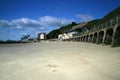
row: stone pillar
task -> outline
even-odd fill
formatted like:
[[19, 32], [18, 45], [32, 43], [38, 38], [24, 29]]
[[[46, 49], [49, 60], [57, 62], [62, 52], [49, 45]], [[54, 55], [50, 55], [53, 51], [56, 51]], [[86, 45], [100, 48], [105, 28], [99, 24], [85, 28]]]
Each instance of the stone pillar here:
[[117, 25], [116, 25], [113, 30], [112, 40], [111, 45], [111, 47], [114, 47], [115, 45], [115, 35], [117, 27]]
[[88, 43], [90, 43], [90, 34], [88, 37]]
[[78, 35], [78, 43], [80, 41], [80, 37]]
[[94, 34], [92, 34], [91, 43], [93, 43], [94, 38]]
[[95, 41], [94, 43], [95, 39], [95, 32], [93, 35], [92, 42], [94, 45]]
[[106, 29], [104, 32], [102, 43], [102, 45], [105, 45], [105, 41], [106, 35]]
[[83, 43], [84, 41], [84, 35], [82, 41]]
[[38, 42], [40, 42], [40, 37], [41, 33], [38, 33]]
[[84, 41], [84, 35], [82, 41], [83, 43]]
[[82, 37], [80, 37], [80, 42], [82, 42]]
[[98, 31], [97, 36], [96, 43], [99, 44], [99, 33]]
[[83, 37], [81, 37], [81, 42], [83, 42]]
[[91, 43], [92, 38], [91, 37], [91, 33], [89, 36], [89, 43]]
[[87, 34], [86, 38], [86, 42], [88, 42], [88, 38], [89, 36]]
[[84, 37], [82, 37], [82, 42], [84, 42]]
[[81, 37], [79, 37], [79, 42], [81, 42]]
[[84, 42], [86, 42], [86, 37], [85, 35]]
[[84, 38], [84, 42], [86, 42], [86, 35]]
[[42, 33], [44, 34], [44, 40], [48, 39], [47, 38], [47, 37], [46, 33]]
[[77, 42], [79, 42], [79, 37], [77, 37]]

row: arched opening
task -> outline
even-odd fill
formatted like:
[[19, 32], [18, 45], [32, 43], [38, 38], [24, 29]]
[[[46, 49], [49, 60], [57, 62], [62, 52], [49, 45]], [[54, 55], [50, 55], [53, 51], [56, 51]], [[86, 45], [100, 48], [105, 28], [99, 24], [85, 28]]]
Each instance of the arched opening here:
[[81, 42], [83, 42], [83, 35], [81, 38]]
[[81, 37], [79, 37], [79, 42], [81, 42]]
[[78, 41], [77, 40], [77, 37], [74, 37], [74, 42]]
[[105, 43], [106, 45], [110, 45], [112, 41], [113, 29], [111, 28], [106, 31]]
[[86, 42], [88, 42], [89, 35], [87, 35], [86, 38]]
[[79, 37], [77, 37], [77, 43], [79, 41]]
[[80, 37], [78, 37], [78, 41], [80, 41]]
[[77, 41], [80, 41], [80, 37], [77, 37]]
[[99, 32], [98, 40], [97, 44], [101, 44], [103, 40], [104, 32], [105, 31], [100, 31], [102, 32]]
[[71, 38], [71, 41], [73, 41], [73, 38]]
[[120, 46], [120, 26], [118, 27], [117, 28], [115, 34], [114, 46]]
[[90, 34], [89, 42], [92, 42], [93, 36], [93, 34]]
[[94, 33], [93, 39], [93, 43], [96, 43], [97, 39], [97, 33], [98, 32]]
[[79, 41], [81, 42], [81, 37], [79, 37]]
[[83, 38], [83, 42], [85, 42], [85, 35]]

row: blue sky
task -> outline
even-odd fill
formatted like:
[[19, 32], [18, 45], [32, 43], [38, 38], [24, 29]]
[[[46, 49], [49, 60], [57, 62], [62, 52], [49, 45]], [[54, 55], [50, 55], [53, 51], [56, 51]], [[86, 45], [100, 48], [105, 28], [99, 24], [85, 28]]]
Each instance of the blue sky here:
[[14, 40], [18, 40], [24, 35], [29, 34], [33, 37], [36, 37], [38, 32], [45, 32], [47, 33], [54, 29], [56, 29], [62, 26], [70, 23], [74, 21], [78, 23], [80, 22], [87, 21], [104, 17], [107, 14], [111, 11], [120, 6], [120, 0], [0, 0], [0, 40], [7, 40], [9, 39]]

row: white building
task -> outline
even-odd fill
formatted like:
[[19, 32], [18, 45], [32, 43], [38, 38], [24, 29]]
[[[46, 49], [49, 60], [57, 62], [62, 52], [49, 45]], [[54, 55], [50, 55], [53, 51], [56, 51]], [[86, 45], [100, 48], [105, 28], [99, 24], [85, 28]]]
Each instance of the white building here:
[[46, 33], [38, 33], [38, 41], [45, 40], [46, 40]]
[[58, 40], [62, 41], [63, 40], [68, 39], [73, 37], [73, 33], [74, 34], [78, 33], [74, 31], [74, 32], [63, 33], [63, 34], [58, 35]]
[[62, 41], [63, 40], [72, 38], [81, 33], [80, 31], [81, 29], [84, 30], [82, 28], [84, 27], [85, 29], [85, 27], [87, 23], [88, 22], [83, 22], [79, 24], [75, 26], [74, 26], [68, 31], [62, 34], [58, 35], [58, 40]]
[[58, 35], [58, 40], [63, 41], [61, 40], [67, 39], [70, 37], [65, 33], [62, 34]]

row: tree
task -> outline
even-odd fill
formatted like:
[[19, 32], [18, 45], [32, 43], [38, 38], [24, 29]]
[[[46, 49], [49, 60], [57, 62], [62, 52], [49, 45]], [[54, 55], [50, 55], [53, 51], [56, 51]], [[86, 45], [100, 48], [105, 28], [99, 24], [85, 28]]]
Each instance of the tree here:
[[54, 30], [47, 34], [47, 38], [50, 39], [58, 38], [58, 35], [65, 32], [69, 31], [73, 26], [77, 25], [77, 23], [73, 22], [72, 23], [64, 26], [60, 27], [60, 29], [58, 29]]
[[31, 38], [30, 37], [30, 35], [28, 34], [26, 35], [25, 35], [20, 39], [23, 40]]

